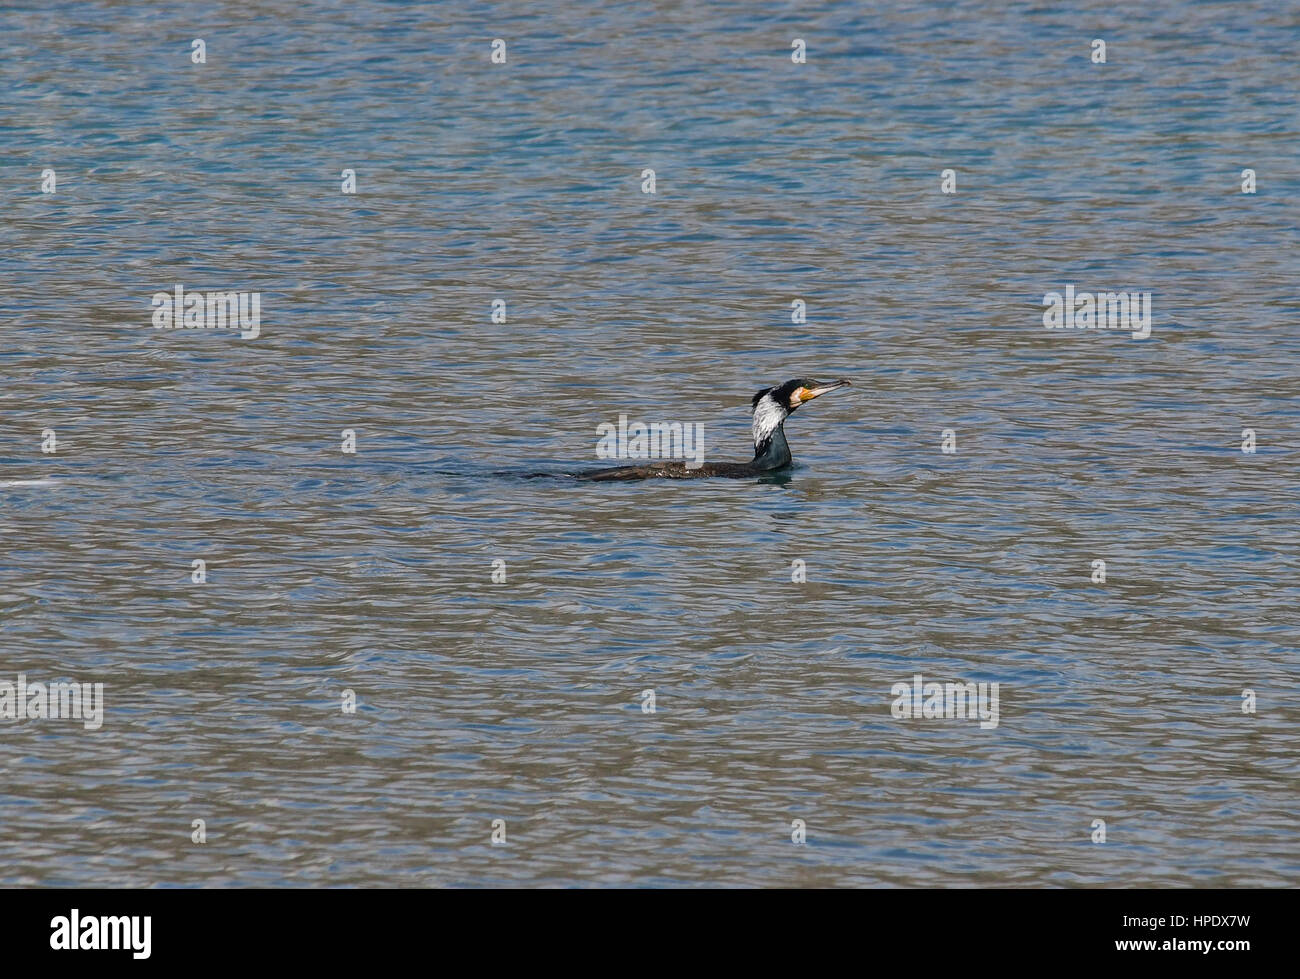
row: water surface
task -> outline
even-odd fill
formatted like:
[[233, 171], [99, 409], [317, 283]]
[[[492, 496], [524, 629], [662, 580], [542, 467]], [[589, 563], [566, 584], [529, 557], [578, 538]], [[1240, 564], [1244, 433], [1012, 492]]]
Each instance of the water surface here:
[[[1295, 4], [896, 4], [884, 9], [783, 4], [302, 4], [45, 3], [0, 14], [0, 317], [1, 679], [103, 681], [107, 708], [100, 730], [63, 720], [0, 721], [0, 883], [7, 885], [508, 885], [1279, 886], [1298, 879], [1297, 490], [1299, 20]], [[853, 379], [787, 423], [797, 466], [788, 480], [576, 484], [492, 474], [596, 464], [597, 425], [630, 418], [704, 424], [709, 460], [745, 459], [752, 392], [797, 376]], [[1041, 299], [1066, 287], [1152, 293], [1152, 337], [1044, 330]], [[174, 288], [261, 292], [261, 336], [152, 329], [150, 296]], [[1000, 723], [892, 717], [891, 687], [914, 677], [1000, 684]], [[491, 39], [507, 40], [507, 64], [490, 63]], [[791, 63], [791, 39], [806, 39], [808, 63]], [[1108, 41], [1106, 65], [1088, 58], [1095, 37]], [[1258, 193], [1241, 194], [1242, 169], [1256, 170]], [[356, 170], [357, 194], [341, 194], [342, 169]]]

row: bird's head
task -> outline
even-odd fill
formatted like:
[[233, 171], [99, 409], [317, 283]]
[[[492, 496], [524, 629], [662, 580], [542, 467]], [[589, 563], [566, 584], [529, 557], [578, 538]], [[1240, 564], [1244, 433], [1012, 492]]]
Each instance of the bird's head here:
[[755, 445], [760, 447], [799, 406], [837, 388], [850, 386], [850, 381], [842, 379], [826, 383], [804, 378], [787, 381], [779, 386], [763, 389], [756, 393], [752, 400], [752, 427]]

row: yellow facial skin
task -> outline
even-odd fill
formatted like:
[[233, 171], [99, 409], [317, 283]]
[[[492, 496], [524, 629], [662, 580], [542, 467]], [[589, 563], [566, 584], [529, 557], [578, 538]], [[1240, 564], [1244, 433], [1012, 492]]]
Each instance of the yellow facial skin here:
[[840, 387], [850, 386], [848, 381], [842, 380], [829, 384], [813, 388], [801, 387], [796, 389], [791, 396], [795, 407]]

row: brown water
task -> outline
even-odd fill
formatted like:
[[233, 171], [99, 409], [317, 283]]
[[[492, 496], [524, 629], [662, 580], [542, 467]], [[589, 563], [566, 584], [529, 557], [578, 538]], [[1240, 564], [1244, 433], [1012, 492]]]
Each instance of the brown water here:
[[[1295, 5], [1040, 6], [916, 3], [863, 13], [742, 5], [422, 7], [277, 3], [221, 7], [58, 3], [3, 15], [0, 421], [0, 680], [103, 682], [103, 727], [65, 719], [0, 720], [0, 883], [11, 885], [1289, 885], [1300, 875], [1297, 673], [1297, 139], [1300, 23]], [[799, 375], [853, 380], [786, 424], [798, 468], [782, 480], [582, 484], [509, 475], [598, 465], [596, 426], [619, 418], [704, 424], [708, 460], [745, 459], [752, 392]], [[149, 297], [180, 282], [192, 290], [261, 292], [261, 336], [153, 330]], [[1152, 293], [1152, 335], [1044, 330], [1042, 297], [1066, 287]], [[998, 726], [957, 718], [894, 718], [892, 686], [925, 680], [1000, 684]], [[190, 38], [207, 39], [208, 64], [189, 63]], [[1089, 62], [1091, 38], [1108, 39], [1107, 64]], [[790, 63], [792, 37], [808, 40], [808, 64]], [[508, 40], [507, 64], [489, 62], [491, 38]], [[357, 170], [358, 194], [339, 193], [343, 167]], [[940, 194], [940, 170], [957, 170], [957, 194]], [[1258, 172], [1258, 194], [1240, 193], [1244, 167]], [[39, 193], [43, 168], [57, 170], [57, 193]]]

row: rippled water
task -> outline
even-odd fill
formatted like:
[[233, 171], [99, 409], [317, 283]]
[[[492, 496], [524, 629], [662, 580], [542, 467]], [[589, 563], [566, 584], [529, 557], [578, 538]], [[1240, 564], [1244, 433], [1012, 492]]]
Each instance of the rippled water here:
[[[738, 4], [223, 4], [53, 3], [0, 14], [3, 345], [0, 396], [0, 680], [103, 682], [107, 713], [98, 731], [70, 719], [0, 720], [0, 884], [1282, 885], [1300, 877], [1297, 813], [1297, 436], [1300, 20], [1295, 4], [898, 4], [885, 9]], [[752, 392], [800, 375], [854, 381], [787, 423], [797, 467], [786, 480], [580, 484], [499, 474], [596, 465], [596, 425], [630, 418], [704, 424], [709, 460], [746, 459]], [[1042, 297], [1066, 287], [1153, 293], [1152, 337], [1043, 329]], [[154, 330], [150, 296], [174, 288], [261, 292], [261, 336]], [[1000, 722], [892, 717], [893, 684], [936, 680], [1000, 684]], [[191, 39], [206, 40], [207, 64], [191, 64]], [[807, 41], [807, 64], [791, 63], [791, 39]], [[1107, 40], [1107, 63], [1091, 63], [1092, 38]], [[491, 63], [491, 39], [507, 41], [507, 63]], [[356, 170], [357, 194], [341, 194], [342, 169]]]

